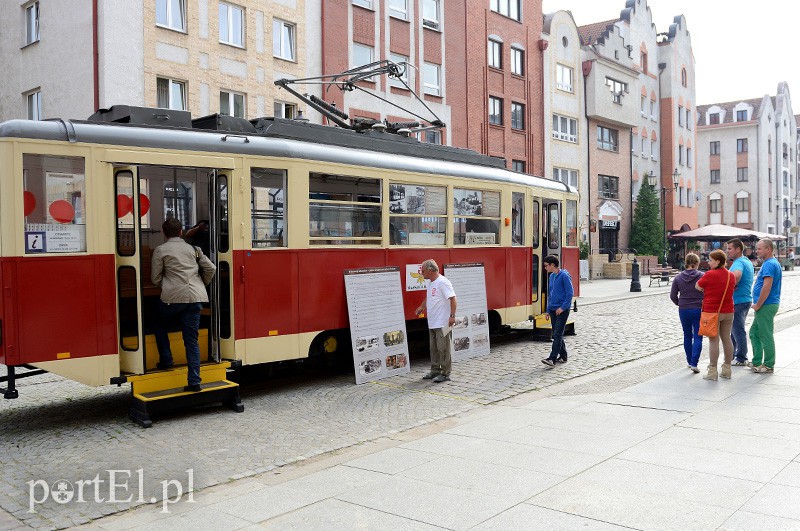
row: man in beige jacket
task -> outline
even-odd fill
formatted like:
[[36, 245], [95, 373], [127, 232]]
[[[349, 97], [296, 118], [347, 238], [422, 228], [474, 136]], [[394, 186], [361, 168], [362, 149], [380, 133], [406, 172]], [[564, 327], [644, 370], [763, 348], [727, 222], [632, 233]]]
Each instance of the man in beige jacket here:
[[198, 342], [198, 332], [202, 303], [210, 301], [205, 287], [213, 277], [216, 269], [212, 262], [201, 252], [181, 239], [182, 227], [181, 222], [174, 217], [163, 222], [162, 229], [167, 241], [156, 248], [152, 257], [151, 279], [154, 285], [161, 287], [161, 297], [159, 303], [159, 318], [154, 327], [154, 331], [160, 360], [156, 366], [160, 369], [167, 369], [173, 366], [173, 360], [166, 328], [167, 323], [178, 320], [181, 324], [188, 368], [188, 385], [183, 389], [194, 392], [201, 391], [200, 362], [200, 354]]

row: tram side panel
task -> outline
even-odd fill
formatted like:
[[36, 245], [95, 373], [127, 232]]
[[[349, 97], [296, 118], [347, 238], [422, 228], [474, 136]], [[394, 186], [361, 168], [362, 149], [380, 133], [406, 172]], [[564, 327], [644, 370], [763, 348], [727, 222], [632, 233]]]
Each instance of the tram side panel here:
[[87, 256], [20, 258], [5, 259], [3, 270], [4, 304], [4, 343], [6, 355], [5, 363], [12, 365], [74, 360], [118, 353], [117, 346], [114, 259], [112, 255], [91, 255]]

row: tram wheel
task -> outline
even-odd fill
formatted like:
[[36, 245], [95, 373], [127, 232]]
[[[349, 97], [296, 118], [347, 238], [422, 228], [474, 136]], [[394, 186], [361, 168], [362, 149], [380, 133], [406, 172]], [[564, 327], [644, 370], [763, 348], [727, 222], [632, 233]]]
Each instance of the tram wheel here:
[[326, 367], [336, 372], [340, 372], [348, 369], [352, 369], [352, 354], [349, 330], [329, 330], [318, 335], [311, 343], [309, 355], [319, 357]]

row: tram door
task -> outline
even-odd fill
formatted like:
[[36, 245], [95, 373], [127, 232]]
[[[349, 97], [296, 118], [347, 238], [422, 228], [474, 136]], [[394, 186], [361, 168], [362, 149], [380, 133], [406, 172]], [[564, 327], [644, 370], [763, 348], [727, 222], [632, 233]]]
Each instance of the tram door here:
[[[115, 171], [117, 182], [118, 283], [120, 287], [119, 326], [121, 333], [121, 369], [138, 375], [155, 369], [159, 356], [154, 335], [154, 326], [160, 317], [159, 310], [160, 288], [153, 284], [151, 278], [152, 252], [166, 240], [161, 226], [167, 218], [177, 218], [181, 223], [185, 233], [194, 228], [194, 234], [186, 240], [201, 250], [218, 267], [218, 272], [209, 288], [209, 303], [202, 308], [199, 335], [201, 362], [217, 361], [220, 357], [219, 345], [221, 312], [218, 304], [220, 293], [230, 293], [219, 285], [219, 256], [224, 252], [228, 264], [230, 251], [227, 234], [227, 178], [210, 169], [163, 166], [118, 167]], [[179, 323], [167, 323], [174, 362], [179, 365], [186, 363]], [[220, 181], [225, 183], [223, 194], [218, 190]], [[124, 248], [118, 244], [123, 241], [127, 242]]]
[[[556, 255], [561, 261], [562, 257], [561, 204], [557, 201], [543, 200], [542, 204], [543, 212], [542, 235], [542, 258], [551, 255]], [[542, 309], [546, 310], [549, 275], [542, 266], [542, 280], [543, 304]]]

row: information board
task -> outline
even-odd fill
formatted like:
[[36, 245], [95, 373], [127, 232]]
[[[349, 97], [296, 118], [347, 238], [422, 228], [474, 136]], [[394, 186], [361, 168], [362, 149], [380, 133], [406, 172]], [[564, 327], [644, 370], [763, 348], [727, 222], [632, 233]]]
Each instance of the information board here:
[[484, 265], [480, 263], [467, 263], [465, 264], [448, 264], [444, 266], [445, 275], [450, 281], [456, 294], [457, 302], [456, 320], [452, 330], [452, 361], [458, 361], [481, 355], [489, 354], [490, 350], [488, 316]]
[[356, 383], [359, 384], [391, 376], [410, 372], [408, 345], [402, 294], [402, 280], [399, 267], [383, 267], [345, 270], [344, 276], [349, 315]]

